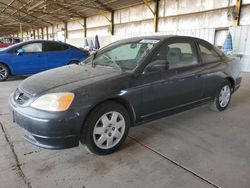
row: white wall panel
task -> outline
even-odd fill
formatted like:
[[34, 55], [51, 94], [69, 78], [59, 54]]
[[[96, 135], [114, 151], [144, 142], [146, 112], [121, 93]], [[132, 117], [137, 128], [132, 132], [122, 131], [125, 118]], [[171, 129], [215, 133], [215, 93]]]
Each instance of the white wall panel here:
[[[185, 14], [195, 12], [203, 11], [207, 10], [216, 9], [229, 6], [228, 5], [228, 0], [186, 0], [180, 0], [182, 1], [177, 0], [173, 1], [174, 0], [165, 0], [165, 15], [163, 16], [169, 16], [181, 14]], [[229, 5], [234, 5], [236, 0], [232, 0]]]
[[[105, 26], [110, 24], [108, 20], [103, 16], [102, 15], [98, 15], [96, 16], [88, 17], [87, 20], [87, 28], [91, 28], [101, 26]], [[111, 19], [111, 15], [107, 13], [107, 14], [105, 13], [108, 18]]]
[[241, 11], [241, 15], [240, 24], [243, 25], [250, 25], [250, 6], [245, 6], [247, 7], [243, 7]]
[[230, 28], [230, 32], [232, 35], [233, 45], [234, 53], [243, 55], [241, 62], [243, 66], [243, 71], [250, 71], [250, 26], [239, 26], [241, 27], [234, 28]]
[[110, 35], [110, 26], [103, 26], [105, 27], [90, 28], [87, 29], [87, 37], [95, 37], [96, 35], [101, 36], [106, 36]]
[[79, 30], [74, 30], [68, 31], [68, 39], [73, 39], [84, 38], [84, 30], [82, 29], [77, 29]]
[[83, 29], [84, 22], [83, 19], [78, 19], [80, 20], [69, 21], [67, 24], [68, 31], [71, 31]]

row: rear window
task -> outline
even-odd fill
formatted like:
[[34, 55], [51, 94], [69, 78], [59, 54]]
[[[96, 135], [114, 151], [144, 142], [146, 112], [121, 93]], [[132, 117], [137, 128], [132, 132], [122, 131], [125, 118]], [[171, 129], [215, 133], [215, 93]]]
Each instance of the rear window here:
[[50, 42], [47, 43], [47, 41], [44, 46], [44, 51], [61, 51], [65, 50], [69, 48], [68, 46], [62, 43]]
[[221, 58], [221, 57], [213, 47], [214, 46], [202, 44], [199, 44], [200, 51], [203, 62], [206, 63], [216, 62], [220, 60]]

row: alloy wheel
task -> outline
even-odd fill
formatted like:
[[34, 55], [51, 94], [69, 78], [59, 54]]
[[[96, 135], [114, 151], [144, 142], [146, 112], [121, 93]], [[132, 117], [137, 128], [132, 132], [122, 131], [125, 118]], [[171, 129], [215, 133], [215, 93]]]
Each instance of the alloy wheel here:
[[219, 103], [222, 108], [224, 108], [229, 102], [231, 94], [231, 90], [229, 86], [230, 85], [226, 85], [223, 87], [222, 88], [219, 95]]
[[96, 124], [95, 125], [93, 133], [93, 138], [95, 143], [99, 148], [104, 149], [108, 149], [112, 148], [117, 145], [122, 138], [125, 132], [125, 120], [121, 113], [115, 111], [111, 111], [111, 112], [106, 113], [100, 117]]
[[7, 71], [6, 67], [0, 65], [0, 80], [4, 80], [6, 78], [8, 74], [8, 69]]

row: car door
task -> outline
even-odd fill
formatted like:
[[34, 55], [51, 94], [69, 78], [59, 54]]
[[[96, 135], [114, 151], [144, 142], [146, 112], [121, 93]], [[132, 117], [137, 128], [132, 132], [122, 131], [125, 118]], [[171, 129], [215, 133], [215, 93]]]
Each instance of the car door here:
[[[44, 56], [42, 50], [43, 46], [42, 42], [34, 42], [25, 44], [19, 46], [16, 48], [11, 52], [11, 56], [9, 56], [9, 60], [12, 65], [13, 68], [15, 73], [18, 74], [33, 74], [44, 70], [45, 57]], [[18, 50], [20, 51], [21, 49], [21, 52], [18, 52]]]
[[203, 87], [202, 88], [203, 82], [200, 78], [201, 65], [200, 64], [197, 57], [197, 51], [194, 42], [190, 41], [185, 38], [173, 38], [162, 45], [156, 54], [152, 58], [152, 62], [155, 59], [163, 59], [167, 61], [169, 65], [169, 69], [165, 71], [155, 72], [144, 72], [141, 77], [142, 83], [142, 96], [143, 105], [141, 117], [145, 118], [162, 113], [197, 102], [202, 99]]
[[70, 62], [71, 58], [71, 54], [68, 51], [69, 46], [60, 42], [49, 41], [45, 41], [47, 42], [44, 42], [44, 53], [46, 58], [45, 59], [46, 69], [50, 69], [66, 65]]

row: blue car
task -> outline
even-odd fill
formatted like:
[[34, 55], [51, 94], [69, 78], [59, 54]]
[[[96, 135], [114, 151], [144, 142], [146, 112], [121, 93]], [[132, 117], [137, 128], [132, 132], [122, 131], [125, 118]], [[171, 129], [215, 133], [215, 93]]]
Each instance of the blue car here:
[[71, 64], [77, 63], [87, 58], [88, 54], [82, 50], [70, 45], [61, 42], [40, 40], [31, 41], [19, 43], [4, 49], [0, 49], [0, 81], [4, 81], [11, 75], [19, 75], [34, 74], [43, 71], [66, 65]]

